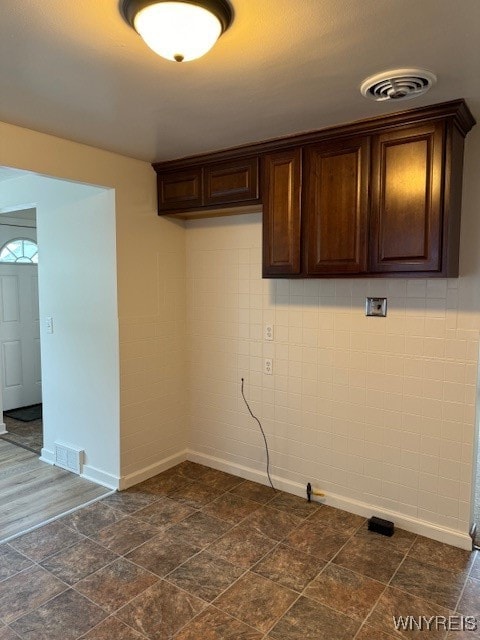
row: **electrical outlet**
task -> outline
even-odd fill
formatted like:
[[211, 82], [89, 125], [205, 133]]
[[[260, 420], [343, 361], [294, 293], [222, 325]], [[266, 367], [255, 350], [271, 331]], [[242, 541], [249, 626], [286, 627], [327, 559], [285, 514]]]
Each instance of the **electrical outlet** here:
[[268, 358], [264, 360], [264, 374], [268, 375], [272, 375], [273, 373], [273, 360], [269, 358]]
[[265, 327], [264, 336], [266, 341], [273, 341], [274, 339], [274, 330], [273, 325], [267, 324]]

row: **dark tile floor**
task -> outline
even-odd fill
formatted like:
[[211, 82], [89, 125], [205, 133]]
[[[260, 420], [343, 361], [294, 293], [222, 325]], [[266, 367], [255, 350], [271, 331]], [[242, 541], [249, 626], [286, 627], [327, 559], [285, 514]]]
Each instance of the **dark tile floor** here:
[[4, 422], [8, 433], [0, 437], [11, 443], [19, 446], [39, 455], [41, 455], [41, 450], [43, 446], [43, 424], [42, 419], [34, 420], [28, 422], [20, 421], [4, 415]]
[[169, 640], [384, 640], [414, 637], [462, 639], [480, 638], [480, 631], [445, 631], [441, 623], [429, 631], [394, 630], [393, 616], [442, 616], [459, 627], [463, 616], [480, 616], [480, 557], [397, 529], [392, 539], [368, 532], [363, 518], [326, 506], [310, 504], [299, 498], [192, 463], [186, 462], [125, 492], [116, 494], [0, 547], [0, 640]]

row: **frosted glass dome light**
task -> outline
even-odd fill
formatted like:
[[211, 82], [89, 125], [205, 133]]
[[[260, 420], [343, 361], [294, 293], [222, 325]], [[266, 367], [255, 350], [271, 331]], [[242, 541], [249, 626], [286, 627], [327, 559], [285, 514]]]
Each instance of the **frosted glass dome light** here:
[[157, 0], [124, 0], [122, 11], [127, 21], [139, 34], [148, 46], [159, 55], [169, 60], [180, 62], [192, 60], [201, 57], [211, 49], [220, 36], [230, 25], [233, 18], [233, 14], [230, 6], [226, 0], [177, 0], [173, 1]]

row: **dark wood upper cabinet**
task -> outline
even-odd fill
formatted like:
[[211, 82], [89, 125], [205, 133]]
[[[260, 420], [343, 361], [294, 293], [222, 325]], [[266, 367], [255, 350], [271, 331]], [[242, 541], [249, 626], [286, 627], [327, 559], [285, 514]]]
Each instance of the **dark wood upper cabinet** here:
[[159, 211], [168, 210], [183, 209], [189, 207], [197, 207], [203, 205], [202, 194], [202, 177], [203, 173], [201, 167], [184, 171], [179, 171], [166, 173], [158, 177], [157, 182]]
[[212, 165], [207, 165], [204, 169], [204, 206], [217, 205], [234, 204], [236, 203], [258, 201], [259, 197], [258, 162], [258, 157], [254, 157], [238, 161], [219, 163]]
[[365, 273], [367, 266], [367, 253], [366, 249], [368, 204], [369, 140], [367, 136], [326, 142], [305, 149], [305, 170], [303, 218], [304, 222], [305, 270], [306, 275], [339, 274], [356, 274]]
[[301, 270], [301, 149], [295, 149], [265, 156], [263, 160], [263, 200], [264, 206], [263, 229], [263, 276], [288, 275], [299, 275]]
[[217, 163], [212, 163], [190, 166], [178, 169], [157, 172], [158, 204], [159, 214], [173, 214], [177, 215], [190, 212], [207, 212], [221, 208], [260, 203], [259, 192], [259, 160], [258, 156]]
[[199, 156], [153, 164], [157, 173], [159, 214], [186, 218], [258, 211], [263, 203], [263, 277], [351, 277], [355, 276], [454, 277], [458, 275], [464, 138], [476, 122], [463, 99], [412, 109], [326, 129], [219, 151]]
[[370, 271], [376, 273], [383, 272], [442, 271], [442, 213], [444, 174], [445, 125], [442, 121], [420, 126], [381, 134], [373, 138], [371, 226]]

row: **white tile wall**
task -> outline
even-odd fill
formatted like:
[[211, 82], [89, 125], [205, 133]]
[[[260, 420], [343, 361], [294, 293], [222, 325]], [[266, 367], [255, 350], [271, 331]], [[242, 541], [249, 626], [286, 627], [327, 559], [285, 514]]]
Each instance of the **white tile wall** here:
[[[190, 396], [190, 448], [196, 452], [258, 470], [264, 470], [265, 454], [260, 431], [247, 412], [240, 395], [240, 379], [245, 377], [246, 392], [254, 412], [261, 418], [270, 445], [273, 474], [301, 485], [309, 481], [329, 492], [465, 533], [469, 529], [478, 350], [478, 315], [460, 309], [458, 293], [463, 279], [383, 279], [261, 280], [261, 215], [251, 215], [187, 223], [187, 295], [188, 373]], [[366, 295], [388, 297], [388, 318], [366, 318], [364, 312]], [[264, 324], [274, 324], [274, 343], [263, 340]], [[263, 374], [263, 358], [273, 358], [273, 376]]]

